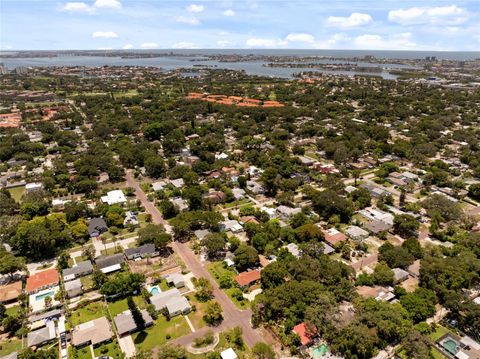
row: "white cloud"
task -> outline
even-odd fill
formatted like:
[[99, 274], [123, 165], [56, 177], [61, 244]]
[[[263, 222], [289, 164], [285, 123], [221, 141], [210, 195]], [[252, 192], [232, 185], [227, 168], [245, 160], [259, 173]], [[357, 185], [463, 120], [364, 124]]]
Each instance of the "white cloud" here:
[[122, 49], [129, 50], [127, 49], [132, 49], [133, 47], [133, 45], [131, 44], [127, 44], [123, 46]]
[[172, 45], [173, 50], [174, 49], [193, 49], [198, 48], [193, 43], [189, 42], [178, 42]]
[[315, 39], [313, 35], [306, 33], [291, 33], [286, 36], [285, 40], [289, 42], [297, 42], [310, 43], [314, 43], [315, 41]]
[[140, 46], [140, 48], [145, 49], [153, 49], [158, 48], [158, 44], [154, 42], [145, 42], [147, 43], [142, 43]]
[[122, 7], [122, 5], [120, 1], [118, 0], [96, 0], [93, 6], [93, 7], [97, 8], [112, 9], [121, 9]]
[[192, 4], [188, 6], [187, 9], [188, 12], [197, 13], [203, 12], [205, 8], [203, 5], [193, 4]]
[[343, 48], [349, 47], [350, 45], [351, 38], [347, 35], [344, 33], [336, 33], [327, 39], [323, 41], [317, 42], [315, 47], [321, 49]]
[[362, 13], [353, 13], [347, 17], [342, 17], [332, 16], [328, 17], [327, 21], [328, 25], [333, 26], [344, 28], [348, 28], [368, 25], [373, 21], [372, 17], [368, 14]]
[[180, 23], [183, 23], [191, 25], [199, 25], [200, 23], [200, 21], [195, 17], [180, 16], [176, 18], [176, 21]]
[[454, 5], [438, 7], [414, 7], [403, 9], [391, 10], [388, 14], [388, 19], [393, 22], [403, 25], [434, 24], [432, 25], [454, 25], [464, 23], [468, 18], [468, 14], [465, 10]]
[[92, 7], [87, 4], [83, 2], [68, 2], [63, 5], [61, 9], [64, 11], [75, 12], [82, 12], [89, 13], [95, 11]]
[[217, 43], [217, 45], [221, 48], [231, 47], [235, 45], [235, 43], [231, 41], [227, 40], [218, 40]]
[[377, 34], [365, 34], [357, 36], [353, 41], [354, 46], [358, 49], [375, 50], [411, 50], [418, 49], [417, 45], [412, 39], [412, 34], [408, 32], [405, 33], [395, 34], [388, 36], [390, 37], [385, 38]]
[[109, 39], [114, 38], [118, 38], [118, 34], [112, 31], [97, 31], [92, 33], [92, 38], [104, 38]]
[[226, 9], [228, 10], [223, 11], [223, 13], [221, 13], [225, 16], [230, 17], [236, 16], [234, 15], [236, 14], [234, 10], [230, 9]]
[[122, 3], [118, 0], [97, 0], [91, 5], [84, 2], [68, 2], [64, 4], [61, 8], [61, 10], [70, 12], [74, 12], [93, 13], [100, 9], [111, 9], [118, 10], [122, 8]]
[[247, 47], [258, 48], [274, 48], [285, 47], [288, 43], [287, 41], [283, 40], [268, 39], [262, 38], [251, 38], [246, 41], [246, 45]]
[[112, 48], [110, 47], [99, 47], [101, 48], [97, 48], [97, 50], [103, 50], [107, 51], [108, 50], [112, 50]]

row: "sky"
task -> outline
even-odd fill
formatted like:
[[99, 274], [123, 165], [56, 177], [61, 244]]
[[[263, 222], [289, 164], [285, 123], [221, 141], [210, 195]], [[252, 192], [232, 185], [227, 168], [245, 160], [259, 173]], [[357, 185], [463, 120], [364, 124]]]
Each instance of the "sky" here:
[[436, 0], [329, 0], [203, 0], [195, 1], [173, 0], [101, 0], [70, 1], [53, 0], [0, 0], [0, 50], [135, 49], [192, 49], [196, 48], [275, 49], [355, 49], [380, 50], [480, 51], [480, 0], [460, 1]]

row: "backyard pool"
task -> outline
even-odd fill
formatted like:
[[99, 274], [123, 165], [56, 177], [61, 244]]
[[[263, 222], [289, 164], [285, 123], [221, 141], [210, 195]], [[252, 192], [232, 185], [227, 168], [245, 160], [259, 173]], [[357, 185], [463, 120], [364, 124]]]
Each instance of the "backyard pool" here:
[[312, 352], [312, 357], [315, 359], [321, 358], [330, 351], [327, 345], [325, 344], [321, 344], [313, 349]]
[[161, 291], [159, 287], [157, 286], [152, 286], [154, 287], [150, 287], [149, 291], [151, 295], [156, 295], [160, 293], [161, 293]]
[[52, 297], [53, 300], [54, 292], [55, 291], [48, 291], [50, 292], [43, 293], [39, 295], [35, 296], [35, 300], [37, 301], [41, 301], [45, 299], [47, 297]]
[[447, 336], [444, 340], [442, 340], [440, 344], [446, 351], [452, 355], [456, 355], [459, 350], [458, 346], [458, 342], [454, 339], [450, 337]]

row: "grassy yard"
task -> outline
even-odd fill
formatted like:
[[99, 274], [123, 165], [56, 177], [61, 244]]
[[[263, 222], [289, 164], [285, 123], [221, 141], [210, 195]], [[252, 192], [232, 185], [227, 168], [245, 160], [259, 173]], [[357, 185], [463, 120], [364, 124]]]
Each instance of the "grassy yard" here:
[[[113, 302], [109, 302], [108, 304], [108, 308], [111, 315], [113, 317], [129, 309], [128, 306], [127, 299], [123, 299]], [[142, 297], [140, 296], [137, 296], [133, 297], [136, 304], [140, 309], [145, 309], [146, 305]]]
[[25, 186], [19, 186], [21, 187], [16, 187], [8, 189], [12, 197], [16, 202], [20, 203], [20, 200], [22, 196], [25, 192]]
[[15, 305], [17, 306], [13, 306], [6, 309], [6, 315], [10, 316], [17, 313], [19, 311], [20, 307], [20, 305]]
[[106, 250], [104, 249], [101, 250], [101, 254], [104, 255], [114, 255], [112, 254], [122, 253], [122, 248], [119, 244], [117, 247], [107, 248]]
[[84, 291], [89, 291], [89, 290], [94, 288], [95, 286], [92, 278], [94, 277], [92, 275], [88, 275], [88, 276], [81, 277], [80, 280]]
[[83, 307], [77, 309], [71, 314], [70, 320], [73, 326], [87, 322], [101, 317], [106, 315], [106, 309], [105, 305], [103, 301], [96, 301], [88, 304]]
[[207, 325], [203, 319], [204, 314], [207, 303], [201, 302], [196, 299], [194, 295], [189, 295], [189, 301], [192, 306], [195, 306], [196, 310], [188, 314], [188, 318], [189, 318], [194, 328], [197, 329], [201, 328]]
[[428, 336], [430, 337], [432, 341], [436, 341], [444, 335], [448, 333], [449, 331], [449, 329], [443, 326], [439, 325], [438, 325], [435, 331]]
[[22, 348], [21, 340], [17, 338], [11, 338], [13, 339], [9, 339], [0, 342], [0, 357], [2, 357], [19, 350]]
[[243, 206], [253, 203], [247, 198], [243, 198], [245, 199], [236, 200], [232, 202], [223, 204], [224, 205], [220, 206], [226, 209], [232, 208], [238, 206]]
[[[213, 262], [208, 265], [208, 270], [215, 280], [219, 283], [220, 278], [225, 277], [230, 277], [233, 282], [233, 278], [237, 275], [235, 271], [231, 268], [225, 267], [225, 263], [222, 261], [216, 261], [218, 262]], [[233, 288], [223, 289], [224, 291], [229, 297], [236, 306], [240, 309], [246, 309], [250, 306], [248, 300], [244, 300], [238, 301], [233, 295], [237, 288], [234, 284]]]
[[72, 346], [70, 346], [69, 349], [69, 358], [88, 359], [92, 359], [91, 351], [89, 346], [78, 349]]
[[105, 343], [94, 349], [94, 352], [96, 357], [103, 356], [107, 356], [114, 359], [119, 359], [124, 358], [124, 356], [121, 350], [117, 340], [114, 340], [108, 343]]
[[183, 316], [177, 316], [168, 321], [162, 316], [160, 316], [153, 326], [132, 335], [133, 340], [137, 349], [138, 350], [149, 351], [158, 346], [160, 346], [166, 343], [170, 340], [183, 336], [191, 332], [186, 320]]

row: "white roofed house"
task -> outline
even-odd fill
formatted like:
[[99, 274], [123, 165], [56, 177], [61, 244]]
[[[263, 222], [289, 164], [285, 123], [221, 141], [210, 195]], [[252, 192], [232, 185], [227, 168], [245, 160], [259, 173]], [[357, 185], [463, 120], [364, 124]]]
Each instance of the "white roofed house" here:
[[150, 297], [150, 301], [157, 311], [160, 311], [166, 308], [170, 316], [174, 316], [182, 314], [186, 314], [191, 311], [191, 307], [187, 299], [183, 297], [177, 288], [173, 288], [166, 291], [161, 292]]
[[167, 186], [167, 182], [165, 181], [159, 181], [152, 183], [152, 189], [156, 192], [161, 191]]
[[25, 189], [27, 192], [31, 192], [43, 189], [43, 184], [41, 183], [35, 182], [33, 183], [28, 183], [25, 185]]
[[365, 239], [369, 237], [369, 232], [357, 226], [351, 225], [353, 226], [349, 226], [345, 232], [347, 236], [356, 241], [360, 241]]
[[302, 211], [301, 208], [293, 208], [282, 205], [281, 205], [276, 208], [276, 211], [279, 217], [284, 220], [288, 220], [289, 219], [296, 214], [300, 213]]
[[122, 204], [128, 202], [124, 194], [121, 190], [114, 190], [108, 192], [107, 195], [101, 197], [102, 201], [103, 202], [109, 204], [107, 205]]
[[221, 231], [228, 232], [237, 233], [242, 231], [243, 229], [242, 225], [236, 220], [225, 220], [227, 221], [220, 222], [219, 225]]
[[255, 194], [264, 194], [265, 192], [265, 190], [263, 186], [259, 183], [253, 180], [249, 180], [248, 182], [247, 180], [247, 189]]
[[174, 187], [178, 188], [182, 188], [184, 185], [184, 180], [181, 178], [177, 178], [179, 179], [170, 180], [170, 182]]

